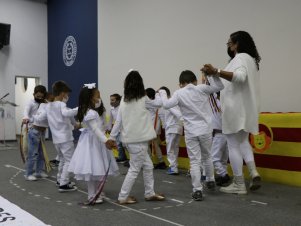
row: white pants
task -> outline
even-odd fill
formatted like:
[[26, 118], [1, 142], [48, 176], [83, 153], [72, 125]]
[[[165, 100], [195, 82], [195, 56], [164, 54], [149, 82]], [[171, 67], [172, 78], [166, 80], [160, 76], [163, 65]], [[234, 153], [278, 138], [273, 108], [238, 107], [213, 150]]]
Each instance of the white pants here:
[[129, 195], [133, 185], [142, 167], [143, 171], [143, 175], [145, 191], [145, 197], [150, 197], [155, 195], [154, 188], [153, 165], [153, 164], [148, 153], [148, 142], [142, 142], [140, 143], [130, 143], [125, 145], [130, 155], [130, 167], [123, 183], [119, 195], [118, 200], [121, 201], [126, 200]]
[[213, 138], [211, 151], [212, 153], [213, 164], [217, 175], [221, 176], [225, 176], [227, 173], [227, 163], [229, 155], [227, 144], [227, 141], [225, 135], [221, 133], [215, 133], [215, 135]]
[[210, 132], [209, 134], [199, 135], [201, 136], [189, 138], [185, 137], [185, 140], [188, 154], [190, 161], [190, 171], [193, 189], [193, 192], [200, 190], [202, 191], [203, 187], [200, 181], [201, 177], [201, 173], [200, 169], [202, 165], [203, 165], [206, 177], [206, 181], [214, 181], [214, 170], [211, 153], [212, 138], [212, 134]]
[[179, 134], [169, 133], [171, 134], [166, 134], [166, 142], [167, 154], [167, 158], [170, 164], [169, 166], [173, 172], [178, 172], [178, 160], [179, 146], [180, 136]]
[[69, 174], [68, 170], [69, 164], [74, 152], [74, 145], [73, 141], [71, 141], [67, 142], [58, 144], [54, 144], [55, 147], [57, 151], [60, 163], [59, 161], [59, 163], [57, 176], [57, 180], [60, 184], [60, 186], [65, 185], [69, 183]]
[[249, 142], [249, 133], [246, 132], [242, 130], [238, 132], [233, 134], [226, 134], [226, 138], [229, 151], [229, 156], [230, 162], [234, 176], [243, 176], [243, 159], [246, 163], [250, 162], [254, 162], [254, 156], [253, 151]]

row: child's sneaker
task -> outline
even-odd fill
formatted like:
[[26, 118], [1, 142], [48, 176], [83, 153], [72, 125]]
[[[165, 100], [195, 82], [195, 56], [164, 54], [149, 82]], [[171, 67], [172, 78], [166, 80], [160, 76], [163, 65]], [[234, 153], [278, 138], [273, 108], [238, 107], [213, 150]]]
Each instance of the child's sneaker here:
[[33, 175], [25, 176], [27, 175], [24, 176], [27, 181], [35, 181], [38, 179]]
[[116, 162], [122, 164], [123, 164], [128, 160], [126, 159], [122, 159], [116, 158]]
[[[71, 186], [75, 186], [76, 184], [73, 182], [69, 182], [70, 187]], [[56, 185], [58, 188], [60, 185], [60, 184], [57, 180]]]
[[154, 166], [156, 167], [153, 168], [158, 169], [166, 169], [167, 167], [164, 161], [162, 162], [161, 162]]
[[186, 177], [191, 177], [190, 170], [188, 170], [186, 174]]
[[249, 189], [252, 191], [258, 190], [261, 186], [261, 177], [258, 175], [256, 175], [256, 176], [252, 178], [249, 185]]
[[59, 165], [59, 161], [55, 159], [50, 161], [49, 161], [51, 166], [54, 167], [58, 167]]
[[129, 197], [124, 200], [118, 200], [117, 203], [121, 205], [133, 204], [137, 203], [137, 199], [136, 198], [132, 196], [127, 196]]
[[165, 200], [165, 196], [162, 194], [156, 194], [154, 195], [149, 197], [145, 197], [145, 200], [148, 201], [161, 201]]
[[103, 197], [100, 196], [100, 198], [99, 196], [95, 202], [97, 204], [102, 204], [104, 202]]
[[215, 182], [213, 181], [207, 181], [206, 184], [206, 188], [210, 191], [215, 191]]
[[196, 191], [192, 193], [192, 196], [193, 200], [198, 201], [202, 201], [203, 200], [203, 196], [202, 191], [198, 190], [200, 191]]
[[179, 173], [178, 172], [173, 170], [170, 168], [168, 168], [167, 174], [170, 175], [179, 175]]
[[48, 178], [49, 176], [44, 172], [40, 172], [42, 173], [36, 173], [33, 175], [37, 178]]
[[225, 176], [222, 176], [216, 177], [215, 181], [216, 179], [216, 185], [219, 186], [224, 186], [228, 185], [231, 180], [231, 179], [227, 173]]
[[129, 169], [130, 165], [129, 160], [128, 160], [124, 162], [123, 166], [128, 167]]
[[76, 191], [77, 189], [77, 187], [72, 185], [69, 183], [68, 184], [61, 186], [59, 186], [59, 192], [63, 192]]

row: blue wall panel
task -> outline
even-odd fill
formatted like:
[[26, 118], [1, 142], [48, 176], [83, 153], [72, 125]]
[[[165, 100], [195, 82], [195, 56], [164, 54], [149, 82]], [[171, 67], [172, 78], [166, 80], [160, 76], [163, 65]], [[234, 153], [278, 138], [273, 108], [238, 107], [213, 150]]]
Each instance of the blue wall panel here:
[[[58, 80], [63, 80], [71, 87], [73, 91], [70, 96], [70, 99], [67, 105], [71, 107], [77, 106], [79, 90], [85, 82], [86, 83], [97, 82], [98, 78], [98, 55], [97, 22], [97, 0], [49, 0], [48, 3], [48, 75], [49, 91], [53, 83]], [[68, 36], [72, 36], [75, 38], [77, 46], [77, 53], [74, 63], [70, 66], [66, 66], [63, 60], [63, 47], [65, 40]]]

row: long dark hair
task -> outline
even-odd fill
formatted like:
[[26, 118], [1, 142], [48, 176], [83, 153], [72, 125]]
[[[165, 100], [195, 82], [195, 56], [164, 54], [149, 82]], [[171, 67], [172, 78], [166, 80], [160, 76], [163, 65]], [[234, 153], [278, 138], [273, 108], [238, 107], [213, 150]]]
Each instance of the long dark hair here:
[[100, 107], [99, 107], [95, 109], [99, 115], [100, 116], [104, 115], [103, 114], [106, 110], [102, 101], [101, 100], [101, 104]]
[[240, 53], [246, 53], [248, 54], [255, 59], [255, 62], [257, 66], [258, 71], [259, 69], [259, 63], [261, 59], [261, 58], [257, 50], [255, 43], [253, 39], [249, 33], [245, 31], [239, 31], [232, 33], [230, 36], [231, 41], [234, 43], [238, 43], [237, 52]]
[[145, 96], [145, 91], [144, 87], [143, 80], [138, 71], [130, 71], [127, 76], [124, 82], [124, 100], [125, 102], [129, 102], [134, 99], [137, 100]]
[[94, 109], [94, 104], [92, 101], [93, 96], [94, 94], [97, 90], [97, 88], [90, 89], [87, 87], [85, 87], [81, 89], [79, 96], [79, 102], [78, 107], [77, 120], [78, 118], [79, 122], [82, 122], [84, 117], [89, 109], [93, 109], [97, 111], [100, 116], [102, 115], [105, 110], [103, 103], [101, 103], [101, 105], [98, 109]]

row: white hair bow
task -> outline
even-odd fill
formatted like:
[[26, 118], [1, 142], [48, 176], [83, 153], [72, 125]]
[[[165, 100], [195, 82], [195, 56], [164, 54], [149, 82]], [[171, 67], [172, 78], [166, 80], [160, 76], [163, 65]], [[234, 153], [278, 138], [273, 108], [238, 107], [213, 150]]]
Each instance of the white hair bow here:
[[127, 72], [129, 73], [133, 71], [138, 71], [134, 69], [131, 69]]
[[96, 83], [91, 83], [87, 84], [83, 84], [85, 85], [83, 87], [85, 88], [86, 86], [89, 90], [90, 89], [96, 88]]

